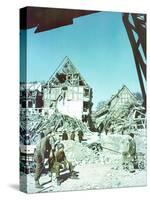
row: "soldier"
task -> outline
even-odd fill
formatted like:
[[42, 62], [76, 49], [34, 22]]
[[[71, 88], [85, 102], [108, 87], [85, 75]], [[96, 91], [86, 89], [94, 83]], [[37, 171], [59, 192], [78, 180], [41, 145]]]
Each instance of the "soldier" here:
[[105, 131], [106, 136], [107, 135], [109, 130], [108, 126], [107, 128], [106, 126], [105, 129], [104, 128]]
[[128, 134], [130, 135], [129, 142], [129, 162], [128, 166], [129, 170], [131, 173], [135, 172], [135, 167], [136, 153], [136, 143], [134, 138], [134, 134], [132, 133]]
[[55, 161], [53, 163], [53, 167], [52, 165], [51, 172], [54, 173], [55, 173], [57, 184], [58, 185], [62, 184], [61, 183], [59, 179], [60, 174], [60, 170], [62, 169], [66, 170], [64, 169], [68, 169], [70, 172], [71, 178], [75, 178], [76, 176], [75, 172], [73, 170], [74, 166], [73, 168], [72, 163], [67, 160], [64, 150], [64, 145], [61, 143], [60, 142], [57, 146], [57, 149], [55, 153]]
[[128, 138], [127, 138], [125, 142], [124, 140], [123, 147], [122, 157], [123, 159], [123, 167], [124, 169], [128, 169], [131, 173], [135, 172], [134, 165], [136, 157], [136, 143], [134, 139], [134, 134], [132, 133], [130, 133]]
[[74, 141], [75, 139], [75, 131], [72, 131], [70, 138], [70, 139]]
[[80, 130], [78, 133], [79, 143], [80, 141], [80, 144], [83, 139], [83, 132]]
[[44, 164], [45, 158], [49, 158], [52, 153], [54, 152], [55, 146], [55, 141], [54, 136], [53, 138], [51, 131], [50, 133], [41, 139], [39, 144], [37, 145], [36, 150], [34, 155], [34, 159], [36, 164], [35, 174], [34, 179], [35, 177], [35, 185], [37, 188], [41, 188], [41, 184], [40, 186], [39, 181], [41, 175], [44, 168]]
[[68, 140], [68, 136], [66, 131], [63, 131], [62, 140]]

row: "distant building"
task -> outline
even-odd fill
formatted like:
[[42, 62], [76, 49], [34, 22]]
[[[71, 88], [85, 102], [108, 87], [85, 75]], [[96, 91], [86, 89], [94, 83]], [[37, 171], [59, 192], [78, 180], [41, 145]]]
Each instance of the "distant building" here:
[[93, 114], [93, 121], [95, 122], [95, 126], [98, 131], [102, 132], [104, 129], [106, 133], [111, 130], [112, 132], [116, 130], [119, 131], [123, 131], [123, 129], [134, 129], [132, 128], [138, 129], [137, 125], [141, 126], [143, 124], [144, 127], [145, 119], [144, 108], [142, 107], [142, 103], [138, 101], [138, 100], [125, 85], [117, 92], [117, 94], [113, 96], [112, 96], [110, 100], [105, 103], [101, 108]]
[[92, 90], [91, 88], [74, 65], [72, 64], [71, 60], [67, 57], [66, 57], [55, 72], [50, 78], [45, 87], [43, 90], [43, 94], [44, 106], [43, 110], [44, 114], [51, 114], [55, 111], [57, 110], [62, 113], [81, 120], [86, 123], [90, 122], [90, 118], [92, 105]]

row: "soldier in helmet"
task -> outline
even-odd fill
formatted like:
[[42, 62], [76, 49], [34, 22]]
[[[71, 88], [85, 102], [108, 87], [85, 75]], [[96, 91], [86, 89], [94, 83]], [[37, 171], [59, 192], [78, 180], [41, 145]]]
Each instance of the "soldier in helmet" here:
[[123, 162], [122, 165], [123, 163], [123, 168], [128, 170], [132, 173], [135, 172], [134, 166], [136, 157], [136, 143], [134, 138], [134, 134], [132, 132], [131, 134], [130, 132], [129, 137], [127, 137], [125, 142], [124, 143], [124, 149], [122, 153]]
[[49, 158], [52, 153], [54, 152], [55, 146], [55, 140], [51, 132], [50, 133], [43, 137], [37, 145], [34, 155], [35, 164], [36, 164], [34, 179], [35, 179], [35, 187], [40, 188], [41, 188], [41, 185], [39, 184], [39, 180], [41, 176], [44, 166], [44, 164], [45, 158]]
[[72, 131], [71, 136], [70, 134], [70, 139], [74, 141], [75, 139], [75, 131]]
[[81, 143], [83, 139], [83, 133], [80, 129], [78, 133], [79, 142]]
[[61, 143], [60, 142], [57, 146], [57, 150], [55, 152], [55, 160], [51, 169], [52, 175], [54, 172], [57, 183], [57, 185], [61, 185], [59, 184], [61, 183], [59, 179], [60, 174], [60, 170], [62, 169], [66, 170], [64, 169], [68, 169], [70, 172], [70, 177], [73, 178], [76, 176], [74, 171], [73, 170], [74, 167], [73, 166], [71, 162], [67, 160], [64, 150], [64, 145]]
[[68, 136], [66, 131], [63, 131], [62, 138], [62, 140], [68, 140]]
[[132, 133], [128, 134], [130, 135], [129, 142], [129, 162], [128, 167], [130, 172], [135, 172], [135, 167], [136, 153], [136, 143], [134, 138], [134, 134]]

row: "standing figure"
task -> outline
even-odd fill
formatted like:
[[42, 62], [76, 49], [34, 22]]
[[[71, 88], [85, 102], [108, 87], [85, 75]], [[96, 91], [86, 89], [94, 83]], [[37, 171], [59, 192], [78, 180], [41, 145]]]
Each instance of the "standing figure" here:
[[123, 168], [128, 170], [132, 173], [135, 172], [135, 167], [134, 167], [136, 156], [136, 143], [134, 138], [134, 134], [132, 133], [130, 133], [129, 136], [129, 138], [128, 138], [124, 141], [122, 155], [123, 162], [122, 165], [123, 163]]
[[68, 140], [68, 136], [66, 131], [63, 131], [62, 140]]
[[136, 143], [134, 138], [134, 134], [132, 133], [130, 133], [129, 144], [129, 162], [128, 166], [129, 170], [131, 173], [135, 172], [135, 168], [136, 154]]
[[81, 143], [83, 139], [83, 132], [80, 130], [78, 133], [79, 142]]
[[70, 138], [70, 139], [74, 141], [75, 139], [75, 131], [72, 131]]
[[105, 127], [105, 134], [107, 135], [109, 130], [108, 127]]
[[41, 176], [42, 172], [44, 168], [44, 164], [45, 158], [49, 158], [53, 152], [55, 148], [55, 140], [53, 136], [52, 136], [50, 132], [49, 134], [44, 137], [40, 140], [40, 142], [37, 146], [34, 154], [34, 158], [36, 166], [35, 171], [34, 180], [35, 178], [35, 187], [37, 188], [41, 188], [41, 185], [39, 184], [39, 180]]

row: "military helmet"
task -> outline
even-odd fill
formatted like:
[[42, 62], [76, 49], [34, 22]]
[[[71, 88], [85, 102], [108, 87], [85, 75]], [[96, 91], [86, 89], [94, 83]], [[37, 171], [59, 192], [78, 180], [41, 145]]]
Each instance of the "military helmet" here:
[[134, 138], [134, 133], [132, 131], [129, 135], [133, 138]]

